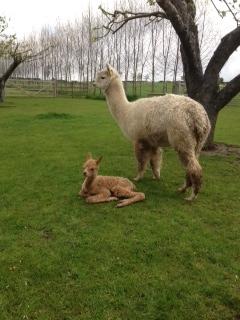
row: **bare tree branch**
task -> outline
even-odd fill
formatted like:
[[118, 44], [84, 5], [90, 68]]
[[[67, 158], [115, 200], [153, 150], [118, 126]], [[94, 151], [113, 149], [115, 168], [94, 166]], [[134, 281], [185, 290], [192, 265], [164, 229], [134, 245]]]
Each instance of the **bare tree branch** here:
[[[222, 38], [220, 43], [209, 62], [205, 71], [204, 77], [204, 81], [205, 83], [208, 87], [217, 82], [219, 75], [220, 72], [222, 68], [232, 53], [239, 47], [240, 43], [240, 26], [239, 26], [233, 30], [226, 35]], [[204, 91], [207, 88], [203, 88]]]
[[8, 54], [13, 60], [12, 62], [4, 73], [0, 78], [0, 82], [6, 83], [9, 78], [17, 67], [22, 63], [28, 61], [33, 61], [38, 58], [38, 59], [52, 47], [53, 46], [50, 46], [36, 53], [33, 53], [31, 48], [29, 49], [20, 49], [21, 45], [20, 43], [16, 43], [11, 49]]
[[[217, 12], [221, 18], [224, 18], [227, 12], [229, 12], [230, 13], [237, 24], [238, 27], [240, 23], [240, 19], [238, 17], [238, 13], [239, 15], [240, 11], [236, 9], [235, 5], [237, 5], [236, 1], [233, 0], [232, 4], [230, 6], [229, 1], [223, 0], [222, 1], [223, 4], [225, 4], [226, 10], [223, 10], [218, 7], [215, 3], [214, 0], [211, 0], [211, 2]], [[234, 11], [235, 8], [235, 13]], [[220, 4], [221, 6], [221, 3]]]
[[102, 8], [102, 6], [99, 6], [99, 8], [107, 19], [108, 19], [108, 23], [100, 27], [95, 28], [95, 30], [98, 29], [104, 29], [107, 31], [101, 36], [97, 38], [100, 39], [104, 37], [110, 33], [110, 32], [114, 34], [118, 31], [127, 23], [132, 20], [143, 18], [148, 18], [151, 20], [152, 16], [155, 19], [153, 20], [161, 18], [160, 19], [167, 18], [165, 13], [161, 11], [145, 12], [134, 12], [126, 10], [124, 11], [119, 10], [115, 10], [113, 13], [109, 12]]
[[237, 24], [238, 27], [240, 21], [239, 20], [237, 17], [237, 15], [232, 9], [229, 4], [226, 0], [223, 0], [223, 1], [227, 7], [229, 11], [232, 15]]
[[227, 83], [225, 87], [220, 91], [219, 92], [217, 97], [216, 102], [217, 111], [220, 111], [226, 104], [230, 102], [233, 97], [240, 91], [240, 75], [237, 75], [237, 76]]

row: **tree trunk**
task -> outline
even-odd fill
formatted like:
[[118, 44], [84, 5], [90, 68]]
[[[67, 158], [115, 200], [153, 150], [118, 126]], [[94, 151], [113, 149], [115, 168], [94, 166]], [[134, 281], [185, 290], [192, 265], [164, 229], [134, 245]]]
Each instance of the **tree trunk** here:
[[5, 92], [5, 83], [1, 78], [0, 80], [0, 103], [4, 102]]
[[4, 93], [5, 85], [7, 81], [15, 70], [24, 60], [21, 56], [17, 55], [13, 57], [13, 61], [9, 66], [2, 76], [0, 78], [0, 103], [4, 101]]
[[204, 106], [209, 118], [211, 124], [211, 128], [210, 133], [204, 146], [205, 151], [206, 150], [209, 150], [214, 149], [215, 146], [214, 141], [214, 136], [215, 130], [218, 114], [218, 113], [215, 109], [213, 104], [209, 104]]

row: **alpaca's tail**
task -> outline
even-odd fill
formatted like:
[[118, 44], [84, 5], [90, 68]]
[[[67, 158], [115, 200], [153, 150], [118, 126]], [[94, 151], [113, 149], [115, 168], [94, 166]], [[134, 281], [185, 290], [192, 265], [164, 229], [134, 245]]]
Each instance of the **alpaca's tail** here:
[[207, 113], [206, 114], [205, 109], [201, 117], [198, 116], [194, 118], [193, 134], [196, 141], [196, 144], [195, 151], [196, 154], [198, 157], [207, 139], [210, 132], [211, 126]]

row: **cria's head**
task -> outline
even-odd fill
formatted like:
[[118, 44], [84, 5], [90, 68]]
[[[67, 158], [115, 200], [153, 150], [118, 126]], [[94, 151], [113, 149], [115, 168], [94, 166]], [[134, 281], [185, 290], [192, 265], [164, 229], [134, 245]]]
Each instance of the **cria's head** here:
[[93, 177], [93, 178], [97, 176], [98, 174], [99, 165], [102, 159], [102, 157], [99, 157], [97, 160], [93, 159], [91, 154], [88, 154], [86, 157], [85, 164], [84, 162], [83, 169], [83, 175], [86, 177]]
[[115, 69], [113, 69], [108, 63], [106, 67], [106, 68], [98, 72], [97, 74], [95, 83], [96, 87], [97, 87], [103, 90], [106, 90], [109, 86], [113, 77], [117, 75], [118, 74]]

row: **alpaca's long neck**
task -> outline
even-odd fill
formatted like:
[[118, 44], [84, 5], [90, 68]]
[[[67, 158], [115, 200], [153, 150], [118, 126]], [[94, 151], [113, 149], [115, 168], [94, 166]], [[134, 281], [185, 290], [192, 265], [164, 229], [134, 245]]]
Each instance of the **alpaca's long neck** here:
[[117, 78], [113, 79], [105, 93], [107, 101], [110, 111], [120, 126], [126, 122], [127, 114], [129, 106], [129, 103], [126, 96], [121, 79], [119, 77], [115, 77]]
[[87, 177], [86, 179], [85, 177], [84, 184], [84, 188], [85, 190], [89, 190], [91, 187], [95, 179], [95, 177]]

